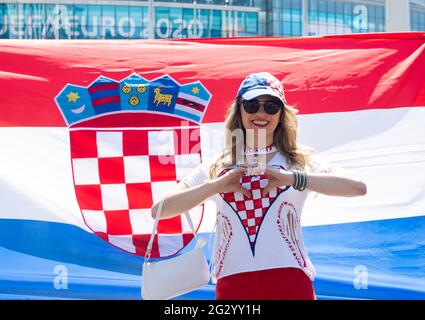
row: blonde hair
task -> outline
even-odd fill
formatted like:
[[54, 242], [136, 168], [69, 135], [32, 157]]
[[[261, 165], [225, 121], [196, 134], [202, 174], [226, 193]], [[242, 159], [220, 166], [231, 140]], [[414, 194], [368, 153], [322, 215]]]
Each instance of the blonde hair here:
[[[297, 144], [297, 122], [296, 115], [299, 111], [294, 106], [285, 105], [281, 114], [279, 123], [274, 133], [273, 143], [281, 154], [287, 157], [289, 166], [299, 170], [304, 170], [308, 171], [311, 169], [309, 163], [309, 157], [316, 151], [312, 148]], [[242, 123], [242, 118], [240, 108], [240, 102], [237, 98], [228, 108], [226, 118], [224, 123], [226, 128], [224, 150], [217, 160], [210, 168], [210, 178], [215, 178], [225, 168], [236, 164], [236, 145], [231, 137], [226, 136], [236, 130], [242, 130], [245, 136], [245, 130]]]

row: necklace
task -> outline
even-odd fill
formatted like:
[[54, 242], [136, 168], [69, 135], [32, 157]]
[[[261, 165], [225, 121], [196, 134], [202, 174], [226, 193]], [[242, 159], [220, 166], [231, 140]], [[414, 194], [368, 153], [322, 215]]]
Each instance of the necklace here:
[[244, 155], [252, 155], [265, 154], [269, 154], [277, 151], [277, 149], [274, 145], [270, 145], [264, 148], [245, 148]]

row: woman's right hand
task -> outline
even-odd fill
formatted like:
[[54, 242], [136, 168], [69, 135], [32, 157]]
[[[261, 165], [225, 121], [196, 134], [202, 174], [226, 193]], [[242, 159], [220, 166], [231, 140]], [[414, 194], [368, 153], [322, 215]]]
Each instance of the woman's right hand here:
[[248, 169], [244, 167], [240, 167], [230, 170], [221, 176], [211, 181], [215, 185], [215, 189], [218, 193], [235, 192], [239, 192], [243, 194], [247, 197], [251, 197], [251, 192], [241, 186], [240, 181], [241, 177], [246, 173]]

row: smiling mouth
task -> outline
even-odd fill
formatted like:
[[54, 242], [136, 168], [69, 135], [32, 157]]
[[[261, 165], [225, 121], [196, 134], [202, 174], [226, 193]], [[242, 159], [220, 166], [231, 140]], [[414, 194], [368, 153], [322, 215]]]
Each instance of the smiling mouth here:
[[252, 120], [251, 123], [252, 124], [257, 127], [263, 128], [267, 126], [269, 123], [269, 121], [265, 120]]

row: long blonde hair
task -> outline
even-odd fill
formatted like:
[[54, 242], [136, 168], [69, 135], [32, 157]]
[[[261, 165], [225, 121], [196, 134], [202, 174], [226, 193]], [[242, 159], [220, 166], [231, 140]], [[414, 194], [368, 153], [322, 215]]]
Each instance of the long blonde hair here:
[[[296, 115], [299, 111], [294, 106], [285, 105], [281, 114], [279, 123], [274, 133], [273, 143], [281, 154], [287, 157], [288, 163], [290, 166], [299, 170], [310, 170], [309, 161], [309, 157], [316, 151], [312, 148], [297, 144], [297, 122]], [[223, 168], [236, 164], [236, 144], [231, 137], [230, 140], [226, 135], [237, 130], [242, 130], [246, 137], [245, 130], [243, 126], [240, 108], [240, 100], [236, 99], [228, 108], [226, 118], [224, 123], [226, 131], [225, 136], [225, 143], [223, 152], [216, 161], [210, 168], [210, 177], [213, 178], [217, 176]], [[246, 139], [244, 139], [244, 144]]]

